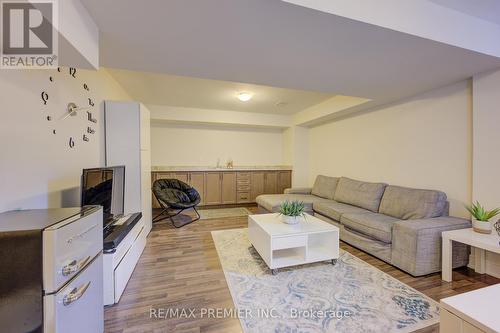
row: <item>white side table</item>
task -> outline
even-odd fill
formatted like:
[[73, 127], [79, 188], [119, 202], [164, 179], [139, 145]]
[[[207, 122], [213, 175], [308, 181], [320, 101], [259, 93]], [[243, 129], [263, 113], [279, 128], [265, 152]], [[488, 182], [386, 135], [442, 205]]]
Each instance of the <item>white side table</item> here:
[[500, 284], [491, 286], [447, 298], [441, 299], [440, 304], [440, 333], [476, 333], [485, 332], [492, 333], [500, 331], [500, 316], [497, 315], [498, 301], [500, 298]]
[[481, 274], [485, 274], [485, 251], [488, 251], [500, 254], [500, 238], [496, 232], [489, 234], [483, 234], [474, 232], [472, 228], [461, 229], [442, 232], [442, 280], [450, 282], [452, 279], [452, 241], [455, 241], [475, 247], [474, 258], [475, 271]]

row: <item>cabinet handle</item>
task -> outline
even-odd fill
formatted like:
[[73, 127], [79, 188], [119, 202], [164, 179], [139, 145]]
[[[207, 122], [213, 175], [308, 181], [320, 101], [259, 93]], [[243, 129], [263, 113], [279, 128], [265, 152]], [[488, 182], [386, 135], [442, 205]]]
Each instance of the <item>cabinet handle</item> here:
[[90, 281], [85, 284], [79, 287], [80, 288], [75, 288], [68, 294], [64, 296], [63, 301], [64, 306], [67, 306], [71, 304], [79, 299], [84, 295], [91, 283], [91, 281]]
[[90, 259], [90, 256], [87, 257], [79, 262], [78, 262], [75, 260], [71, 261], [69, 264], [65, 265], [62, 269], [62, 275], [65, 276], [71, 275], [79, 270], [84, 266], [85, 266]]

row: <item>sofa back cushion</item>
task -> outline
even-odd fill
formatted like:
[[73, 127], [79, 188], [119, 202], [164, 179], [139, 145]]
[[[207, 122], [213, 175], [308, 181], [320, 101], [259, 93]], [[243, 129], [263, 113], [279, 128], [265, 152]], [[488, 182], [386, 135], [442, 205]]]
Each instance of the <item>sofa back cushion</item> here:
[[382, 196], [387, 185], [382, 183], [373, 183], [358, 181], [345, 177], [341, 177], [338, 183], [334, 198], [335, 201], [348, 204], [367, 209], [374, 212], [378, 212]]
[[420, 219], [438, 217], [446, 214], [447, 201], [447, 197], [445, 193], [440, 191], [431, 190], [415, 189], [396, 186], [388, 186], [382, 198], [379, 213], [402, 219]]
[[333, 200], [334, 196], [337, 186], [339, 178], [337, 177], [331, 177], [320, 175], [318, 175], [315, 181], [314, 185], [312, 189], [311, 194], [324, 198]]

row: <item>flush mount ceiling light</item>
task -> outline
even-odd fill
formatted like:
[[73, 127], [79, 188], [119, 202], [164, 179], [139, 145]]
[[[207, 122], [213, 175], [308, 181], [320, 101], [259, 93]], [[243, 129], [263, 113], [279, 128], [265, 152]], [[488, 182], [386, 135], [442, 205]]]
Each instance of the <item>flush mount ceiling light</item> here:
[[253, 96], [251, 93], [246, 92], [242, 92], [238, 94], [237, 97], [240, 101], [245, 102], [249, 101]]

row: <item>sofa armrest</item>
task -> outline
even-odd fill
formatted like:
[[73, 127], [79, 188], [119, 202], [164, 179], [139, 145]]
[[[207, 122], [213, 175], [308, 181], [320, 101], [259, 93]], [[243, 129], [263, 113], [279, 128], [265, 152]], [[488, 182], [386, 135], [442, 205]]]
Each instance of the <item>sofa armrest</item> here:
[[[441, 251], [442, 241], [441, 234], [443, 231], [467, 228], [471, 228], [471, 221], [461, 218], [444, 216], [435, 218], [406, 220], [397, 222], [393, 225], [392, 238], [391, 263], [415, 276], [419, 276], [441, 271]], [[468, 260], [468, 248], [465, 244], [453, 243], [453, 267], [459, 267], [467, 264]]]
[[308, 187], [297, 187], [295, 188], [288, 188], [284, 190], [284, 194], [311, 194], [312, 188]]

